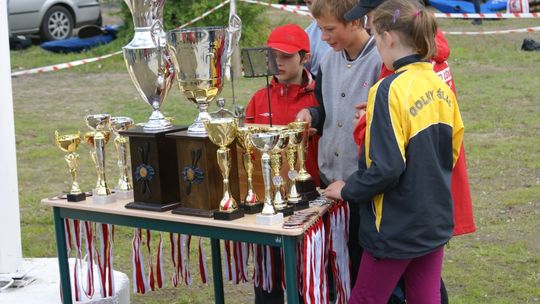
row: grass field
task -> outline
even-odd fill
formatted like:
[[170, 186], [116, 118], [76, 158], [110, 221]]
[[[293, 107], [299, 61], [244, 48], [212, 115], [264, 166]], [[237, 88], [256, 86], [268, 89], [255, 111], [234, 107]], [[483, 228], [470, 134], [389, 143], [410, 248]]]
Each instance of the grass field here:
[[[443, 275], [452, 303], [540, 303], [540, 135], [540, 109], [537, 103], [540, 84], [540, 52], [520, 52], [520, 45], [524, 38], [540, 39], [540, 33], [475, 36], [447, 36], [452, 52], [450, 62], [458, 92], [458, 98], [466, 128], [465, 145], [467, 151], [468, 169], [478, 232], [453, 239], [447, 247]], [[62, 153], [53, 143], [53, 130], [87, 131], [83, 119], [86, 114], [103, 112], [134, 117], [137, 122], [145, 121], [150, 113], [150, 107], [144, 104], [133, 86], [125, 69], [122, 55], [71, 69], [39, 75], [19, 77], [13, 80], [23, 253], [25, 257], [51, 257], [56, 255], [51, 209], [40, 205], [40, 198], [56, 195], [67, 188], [67, 175]], [[166, 288], [150, 295], [132, 295], [132, 303], [207, 303], [213, 301], [212, 288], [201, 284], [195, 274], [194, 286], [173, 288], [169, 280], [171, 273], [166, 267]], [[118, 42], [80, 54], [62, 55], [50, 54], [35, 47], [28, 50], [11, 53], [11, 66], [14, 71], [100, 55], [120, 49], [127, 41]], [[439, 23], [444, 31], [470, 31], [519, 28], [538, 25], [536, 19], [522, 20], [485, 21], [483, 25], [474, 27], [466, 20], [443, 20]], [[177, 124], [188, 124], [196, 114], [195, 106], [184, 99], [175, 86], [163, 106], [166, 115], [174, 117]], [[130, 229], [119, 227], [116, 232], [115, 267], [131, 276]], [[254, 299], [251, 284], [235, 286], [225, 284], [227, 302], [250, 303]], [[84, 190], [91, 190], [95, 177], [86, 146], [81, 146], [80, 183]], [[242, 79], [235, 82], [237, 102], [245, 104], [253, 92], [264, 84], [264, 80]], [[294, 21], [306, 25], [309, 19], [272, 11], [270, 18], [272, 24]], [[110, 156], [108, 171], [110, 183], [116, 178], [114, 161]], [[230, 82], [221, 95], [231, 101]], [[108, 151], [112, 157], [114, 148], [110, 145]], [[164, 251], [168, 253], [169, 247], [166, 241]]]

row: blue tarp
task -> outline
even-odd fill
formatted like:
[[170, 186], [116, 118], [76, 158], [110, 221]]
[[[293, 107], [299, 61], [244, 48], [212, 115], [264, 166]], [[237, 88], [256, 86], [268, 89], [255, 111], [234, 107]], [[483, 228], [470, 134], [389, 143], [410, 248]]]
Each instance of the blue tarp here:
[[43, 49], [53, 52], [59, 53], [78, 52], [84, 51], [100, 45], [109, 43], [115, 39], [116, 39], [116, 34], [118, 30], [118, 26], [104, 26], [103, 30], [104, 34], [88, 38], [83, 39], [75, 37], [64, 40], [52, 41], [45, 42], [40, 45]]
[[[438, 10], [443, 13], [475, 13], [475, 11], [473, 3], [468, 1], [462, 1], [440, 0], [429, 0], [429, 5], [434, 7]], [[507, 0], [490, 0], [480, 6], [481, 10], [481, 13], [494, 13], [499, 11], [506, 10]]]

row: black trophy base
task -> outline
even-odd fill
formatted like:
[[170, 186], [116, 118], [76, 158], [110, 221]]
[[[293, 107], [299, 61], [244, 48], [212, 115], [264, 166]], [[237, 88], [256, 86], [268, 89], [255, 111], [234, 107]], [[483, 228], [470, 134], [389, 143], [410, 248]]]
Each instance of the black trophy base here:
[[309, 200], [301, 200], [295, 203], [288, 203], [293, 206], [294, 206], [294, 210], [297, 211], [297, 210], [301, 210], [309, 208]]
[[84, 193], [79, 193], [77, 194], [67, 194], [66, 197], [68, 202], [78, 202], [82, 201], [86, 199], [86, 194]]
[[244, 217], [244, 211], [239, 209], [236, 210], [232, 212], [229, 212], [215, 211], [213, 215], [215, 220], [225, 220], [229, 221], [234, 220], [239, 218]]
[[313, 180], [307, 180], [305, 181], [296, 181], [296, 185], [298, 193], [302, 196], [302, 201], [309, 201], [314, 200], [320, 196], [320, 195], [316, 188], [315, 184]]
[[201, 217], [208, 218], [212, 218], [214, 215], [215, 210], [207, 210], [195, 208], [183, 207], [179, 207], [174, 209], [173, 208], [172, 213], [175, 214], [184, 215]]
[[130, 209], [134, 209], [150, 211], [159, 212], [163, 212], [171, 210], [180, 206], [180, 203], [170, 203], [166, 204], [156, 203], [134, 202], [131, 202], [127, 204], [126, 203], [125, 208]]
[[283, 215], [284, 217], [292, 215], [294, 212], [294, 206], [288, 205], [287, 206], [281, 209], [277, 209], [275, 210], [279, 213], [283, 213]]
[[256, 214], [261, 212], [263, 208], [264, 204], [262, 203], [256, 203], [254, 204], [249, 205], [245, 204], [241, 204], [240, 207], [246, 214]]

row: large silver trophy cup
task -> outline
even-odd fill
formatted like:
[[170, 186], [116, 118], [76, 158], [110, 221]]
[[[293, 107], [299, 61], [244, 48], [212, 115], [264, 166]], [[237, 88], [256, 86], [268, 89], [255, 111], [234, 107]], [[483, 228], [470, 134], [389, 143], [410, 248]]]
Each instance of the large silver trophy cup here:
[[167, 31], [167, 46], [176, 74], [176, 78], [180, 87], [187, 99], [197, 104], [199, 113], [193, 124], [188, 129], [188, 135], [204, 136], [207, 134], [202, 120], [210, 120], [210, 115], [208, 112], [208, 106], [220, 93], [223, 87], [223, 83], [224, 69], [231, 52], [231, 48], [229, 42], [231, 35], [225, 27], [200, 27], [196, 28], [189, 28]]
[[174, 73], [172, 70], [171, 64], [166, 53], [166, 39], [162, 24], [163, 18], [162, 12], [165, 0], [124, 0], [132, 13], [135, 30], [134, 36], [131, 42], [122, 48], [127, 69], [136, 88], [146, 102], [152, 107], [153, 111], [147, 123], [144, 124], [144, 130], [153, 131], [168, 129], [172, 126], [171, 122], [164, 117], [160, 110], [160, 108], [166, 96], [174, 81]]

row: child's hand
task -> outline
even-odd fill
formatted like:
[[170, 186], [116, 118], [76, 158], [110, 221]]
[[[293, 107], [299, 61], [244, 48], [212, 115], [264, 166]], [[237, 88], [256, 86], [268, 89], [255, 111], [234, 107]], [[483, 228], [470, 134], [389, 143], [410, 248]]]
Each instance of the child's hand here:
[[342, 188], [345, 186], [345, 182], [341, 180], [340, 180], [330, 184], [327, 188], [323, 190], [323, 195], [328, 198], [335, 200], [342, 200], [341, 193]]
[[312, 118], [311, 114], [308, 109], [302, 109], [297, 113], [296, 118], [297, 121], [306, 121], [310, 127], [308, 131], [308, 134], [311, 136], [315, 134], [316, 134], [317, 130], [316, 129], [311, 127]]
[[357, 110], [354, 117], [353, 122], [354, 125], [357, 125], [358, 122], [363, 115], [365, 115], [366, 111], [365, 111], [367, 104], [366, 102], [361, 102], [356, 105], [355, 104], [355, 109]]

